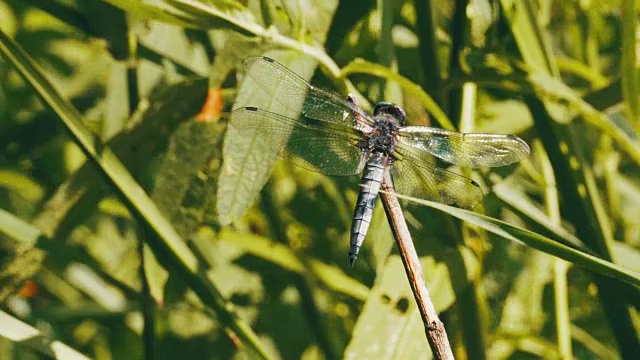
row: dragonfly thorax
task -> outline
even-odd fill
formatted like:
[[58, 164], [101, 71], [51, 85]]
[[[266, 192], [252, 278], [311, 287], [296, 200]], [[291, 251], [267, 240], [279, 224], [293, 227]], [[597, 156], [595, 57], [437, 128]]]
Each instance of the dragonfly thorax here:
[[375, 115], [374, 122], [373, 131], [366, 135], [361, 140], [361, 148], [366, 151], [371, 152], [381, 152], [390, 155], [395, 151], [398, 142], [397, 135], [400, 128], [395, 117], [386, 113]]

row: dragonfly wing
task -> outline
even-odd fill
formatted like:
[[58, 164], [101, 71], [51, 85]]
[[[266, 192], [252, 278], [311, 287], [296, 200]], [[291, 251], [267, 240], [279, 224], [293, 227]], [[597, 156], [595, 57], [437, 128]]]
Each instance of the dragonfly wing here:
[[229, 130], [239, 132], [248, 137], [252, 137], [265, 144], [267, 148], [271, 148], [278, 152], [282, 158], [286, 159], [303, 168], [330, 175], [353, 175], [361, 172], [364, 167], [366, 160], [358, 145], [358, 136], [353, 129], [341, 127], [332, 128], [331, 125], [314, 125], [313, 120], [305, 119], [297, 120], [264, 110], [253, 107], [244, 107], [233, 111], [230, 118]]
[[399, 142], [427, 152], [447, 162], [473, 168], [482, 167], [496, 167], [515, 163], [529, 156], [530, 149], [527, 143], [518, 137], [513, 135], [490, 134], [460, 133], [436, 128], [412, 126], [401, 128], [399, 135]]
[[448, 204], [455, 204], [461, 207], [469, 208], [482, 201], [483, 193], [480, 187], [475, 181], [445, 169], [436, 166], [435, 159], [430, 155], [422, 151], [399, 144], [394, 154], [397, 158], [391, 170], [396, 191], [400, 194], [432, 201]]
[[346, 101], [336, 94], [318, 88], [310, 84], [283, 65], [268, 57], [250, 57], [245, 62], [248, 76], [252, 79], [274, 100], [289, 110], [314, 120], [335, 123], [348, 126], [364, 132], [371, 132], [373, 121], [369, 115], [355, 104]]

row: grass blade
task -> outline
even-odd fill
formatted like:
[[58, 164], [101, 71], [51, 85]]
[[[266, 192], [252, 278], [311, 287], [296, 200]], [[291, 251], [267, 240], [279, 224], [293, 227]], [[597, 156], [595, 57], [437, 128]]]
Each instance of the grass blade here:
[[263, 358], [268, 358], [257, 337], [250, 327], [239, 320], [233, 312], [229, 311], [230, 304], [224, 299], [219, 291], [200, 270], [200, 265], [196, 257], [135, 180], [113, 152], [100, 141], [83, 123], [82, 117], [76, 109], [58, 93], [46, 79], [37, 65], [24, 51], [0, 30], [0, 51], [17, 69], [43, 100], [60, 118], [73, 139], [86, 155], [97, 167], [104, 178], [136, 217], [142, 221], [141, 225], [149, 227], [149, 233], [155, 235], [149, 237], [150, 244], [164, 265], [176, 270], [207, 306], [211, 307], [218, 315], [223, 323], [237, 333], [246, 345]]
[[600, 274], [617, 279], [635, 286], [640, 289], [640, 274], [610, 262], [589, 254], [571, 248], [561, 244], [556, 241], [533, 232], [507, 223], [503, 221], [476, 213], [472, 211], [466, 210], [443, 204], [400, 195], [397, 196], [422, 205], [430, 207], [467, 222], [508, 240], [520, 242], [524, 243], [536, 249], [594, 271]]

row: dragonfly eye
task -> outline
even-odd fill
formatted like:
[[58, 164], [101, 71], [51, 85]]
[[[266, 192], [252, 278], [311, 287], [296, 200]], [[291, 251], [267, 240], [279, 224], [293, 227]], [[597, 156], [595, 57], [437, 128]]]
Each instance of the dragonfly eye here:
[[380, 113], [386, 113], [386, 110], [390, 107], [395, 106], [391, 103], [387, 102], [381, 102], [377, 104], [374, 110], [374, 116], [380, 115]]
[[374, 112], [374, 116], [383, 114], [387, 114], [391, 116], [399, 122], [400, 126], [404, 125], [406, 114], [403, 108], [391, 103], [387, 102], [381, 102], [376, 105]]

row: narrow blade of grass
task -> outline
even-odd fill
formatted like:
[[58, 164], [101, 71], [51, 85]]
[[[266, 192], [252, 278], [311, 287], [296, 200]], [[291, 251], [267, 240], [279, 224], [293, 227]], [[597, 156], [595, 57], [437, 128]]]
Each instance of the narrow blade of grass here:
[[196, 257], [147, 195], [112, 151], [101, 142], [84, 124], [80, 113], [52, 87], [35, 62], [13, 41], [0, 30], [0, 51], [4, 56], [20, 73], [34, 89], [42, 99], [59, 117], [75, 142], [83, 151], [89, 160], [93, 162], [105, 179], [128, 207], [129, 211], [147, 227], [152, 235], [148, 237], [151, 247], [164, 265], [176, 270], [207, 306], [211, 307], [225, 325], [237, 333], [246, 345], [262, 358], [268, 358], [256, 335], [247, 324], [241, 322], [233, 312], [229, 310], [230, 305], [215, 286], [200, 270], [200, 265]]
[[563, 259], [606, 276], [617, 279], [635, 286], [640, 290], [640, 274], [617, 265], [592, 255], [571, 248], [551, 239], [528, 230], [512, 225], [500, 220], [486, 216], [470, 211], [438, 203], [400, 195], [397, 196], [400, 198], [410, 200], [416, 203], [430, 207], [477, 226], [483, 229], [508, 240], [524, 243], [534, 248], [549, 254]]

